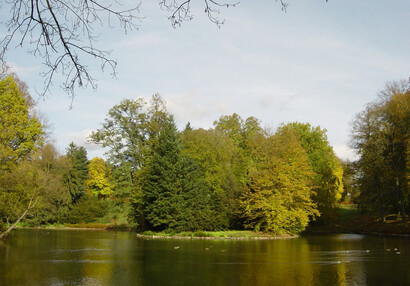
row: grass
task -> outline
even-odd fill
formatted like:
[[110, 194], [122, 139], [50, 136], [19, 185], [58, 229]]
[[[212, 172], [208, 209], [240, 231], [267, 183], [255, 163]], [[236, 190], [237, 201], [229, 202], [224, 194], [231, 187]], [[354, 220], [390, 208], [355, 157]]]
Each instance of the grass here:
[[354, 205], [343, 205], [338, 209], [339, 221], [344, 222], [357, 218], [362, 215], [362, 213], [360, 209], [359, 209]]
[[373, 234], [382, 235], [399, 236], [410, 237], [410, 221], [407, 217], [408, 226], [405, 229], [402, 220], [397, 214], [390, 214], [386, 216], [386, 221], [382, 223], [377, 214], [364, 213], [354, 205], [342, 205], [337, 211], [337, 217], [333, 223], [318, 225], [319, 224], [311, 225], [307, 230], [307, 232], [324, 232], [347, 233], [354, 233]]
[[92, 229], [97, 230], [95, 229], [104, 230], [125, 231], [129, 231], [133, 230], [133, 227], [127, 224], [116, 224], [93, 222], [95, 223], [79, 223], [71, 224], [67, 223], [63, 224], [57, 224], [59, 223], [43, 225], [37, 227], [21, 223], [16, 227], [21, 228], [39, 228], [60, 229]]
[[66, 224], [63, 226], [70, 228], [76, 228], [93, 229], [107, 229], [109, 226], [109, 224], [97, 223], [78, 223], [74, 224]]
[[260, 239], [281, 238], [290, 238], [295, 236], [287, 235], [275, 235], [267, 233], [250, 231], [207, 231], [185, 232], [166, 232], [168, 231], [160, 232], [146, 231], [142, 233], [142, 236], [147, 236], [159, 238], [191, 238], [197, 238], [220, 239], [256, 239], [256, 238]]

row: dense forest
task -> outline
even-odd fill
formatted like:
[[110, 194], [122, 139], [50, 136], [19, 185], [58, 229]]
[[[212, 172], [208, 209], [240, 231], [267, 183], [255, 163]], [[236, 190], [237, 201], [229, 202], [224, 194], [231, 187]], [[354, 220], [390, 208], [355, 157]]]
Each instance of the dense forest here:
[[410, 209], [409, 170], [410, 82], [405, 81], [389, 83], [375, 101], [370, 104], [353, 119], [351, 144], [360, 157], [356, 162], [341, 161], [335, 154], [327, 138], [325, 129], [305, 123], [295, 122], [283, 124], [273, 131], [262, 128], [259, 120], [255, 117], [241, 118], [238, 114], [224, 115], [215, 120], [211, 129], [193, 129], [188, 121], [183, 130], [178, 130], [173, 115], [168, 112], [164, 100], [156, 93], [148, 102], [143, 99], [126, 99], [111, 108], [100, 128], [91, 134], [90, 140], [107, 150], [105, 158], [88, 158], [86, 149], [73, 143], [67, 146], [65, 154], [58, 154], [42, 117], [36, 112], [35, 105], [24, 83], [14, 75], [2, 77], [0, 85], [0, 232], [5, 233], [19, 222], [29, 226], [98, 222], [115, 224], [124, 222], [140, 231], [181, 231], [245, 229], [282, 234], [296, 234], [304, 230], [310, 222], [326, 224], [335, 219], [337, 209], [342, 201], [353, 201], [365, 211], [378, 213], [382, 221], [387, 213], [399, 213], [405, 222]]

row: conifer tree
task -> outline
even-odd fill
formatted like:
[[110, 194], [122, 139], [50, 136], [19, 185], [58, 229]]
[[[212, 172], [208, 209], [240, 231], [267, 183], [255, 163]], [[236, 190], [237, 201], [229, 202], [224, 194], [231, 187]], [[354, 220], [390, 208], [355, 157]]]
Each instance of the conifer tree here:
[[182, 204], [181, 197], [176, 183], [177, 179], [176, 166], [180, 151], [179, 140], [175, 124], [169, 121], [160, 132], [158, 138], [152, 148], [152, 155], [149, 160], [145, 174], [143, 189], [145, 208], [144, 212], [146, 221], [154, 228], [160, 230], [166, 229], [176, 223], [176, 218], [183, 209]]
[[146, 166], [139, 173], [139, 178], [140, 184], [134, 201], [134, 205], [143, 216], [141, 218], [145, 223], [145, 228], [157, 230], [167, 230], [171, 229], [179, 231], [194, 230], [213, 230], [217, 228], [217, 223], [215, 220], [215, 212], [211, 206], [211, 194], [207, 185], [204, 180], [204, 176], [194, 159], [185, 154], [181, 154], [181, 150], [180, 135], [177, 129], [172, 116], [169, 116], [166, 122], [153, 143], [151, 154]]
[[70, 159], [71, 167], [64, 177], [64, 181], [71, 195], [72, 203], [75, 204], [80, 198], [86, 194], [86, 181], [88, 177], [88, 165], [87, 152], [85, 148], [81, 146], [80, 147], [76, 146], [72, 141], [69, 146], [66, 150], [66, 156]]

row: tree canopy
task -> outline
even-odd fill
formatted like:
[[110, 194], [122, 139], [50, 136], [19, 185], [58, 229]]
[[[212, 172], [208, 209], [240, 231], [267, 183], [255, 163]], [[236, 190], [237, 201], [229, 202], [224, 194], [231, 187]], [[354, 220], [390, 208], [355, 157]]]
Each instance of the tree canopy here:
[[342, 182], [338, 162], [327, 140], [324, 130], [312, 127], [308, 124], [297, 123], [282, 126], [272, 135], [263, 129], [256, 118], [250, 117], [245, 120], [236, 114], [222, 116], [213, 123], [215, 127], [207, 130], [192, 128], [189, 123], [182, 132], [177, 130], [173, 117], [165, 108], [165, 103], [159, 95], [154, 95], [149, 105], [141, 99], [131, 100], [124, 100], [110, 110], [102, 127], [91, 135], [91, 140], [111, 148], [106, 152], [114, 170], [126, 170], [125, 166], [132, 166], [125, 178], [131, 178], [130, 200], [131, 204], [130, 218], [143, 230], [157, 230], [176, 231], [199, 230], [249, 229], [279, 233], [298, 233], [303, 230], [311, 219], [319, 216], [318, 205], [324, 216], [329, 216], [323, 209], [335, 207], [338, 200]]
[[92, 195], [101, 198], [105, 198], [109, 197], [113, 195], [113, 185], [109, 182], [108, 175], [108, 171], [105, 163], [103, 159], [96, 157], [89, 162], [88, 169], [88, 178], [86, 182], [87, 191]]
[[306, 153], [299, 141], [296, 132], [289, 128], [282, 128], [274, 135], [264, 139], [261, 148], [254, 150], [256, 162], [253, 168], [249, 170], [248, 183], [248, 187], [242, 201], [242, 206], [244, 210], [245, 222], [245, 227], [258, 231], [264, 231], [278, 233], [298, 233], [305, 229], [311, 217], [319, 216], [316, 205], [312, 200], [313, 190], [312, 192], [314, 174], [308, 162], [308, 158]]
[[404, 225], [407, 225], [406, 216], [410, 211], [409, 164], [410, 159], [409, 154], [410, 98], [410, 81], [401, 81], [387, 84], [385, 89], [380, 92], [378, 100], [369, 103], [363, 111], [357, 114], [353, 123], [352, 134], [352, 145], [360, 156], [357, 163], [359, 177], [360, 203], [365, 208], [379, 211], [380, 219], [384, 220], [388, 211], [397, 211], [401, 213]]
[[294, 122], [287, 125], [287, 127], [292, 128], [297, 134], [302, 145], [306, 150], [310, 166], [311, 166], [315, 174], [314, 179], [314, 185], [315, 193], [314, 200], [317, 204], [319, 210], [321, 214], [321, 219], [325, 222], [331, 222], [335, 217], [335, 211], [342, 196], [343, 190], [343, 184], [342, 180], [343, 176], [343, 169], [340, 160], [335, 154], [327, 139], [326, 130], [321, 129], [319, 126], [314, 127], [307, 123]]
[[11, 170], [20, 162], [26, 158], [41, 145], [44, 133], [43, 126], [37, 117], [30, 111], [31, 98], [28, 94], [19, 89], [17, 81], [11, 76], [9, 76], [0, 81], [0, 130], [2, 130], [0, 134], [0, 165], [2, 170]]
[[[21, 220], [36, 203], [39, 192], [39, 176], [38, 172], [33, 164], [33, 160], [36, 152], [42, 145], [45, 133], [41, 122], [31, 110], [32, 104], [30, 95], [19, 89], [18, 82], [12, 76], [8, 76], [0, 81], [0, 232], [4, 227], [5, 222], [8, 228], [6, 232], [13, 228], [17, 222]], [[10, 222], [15, 222], [11, 226]]]

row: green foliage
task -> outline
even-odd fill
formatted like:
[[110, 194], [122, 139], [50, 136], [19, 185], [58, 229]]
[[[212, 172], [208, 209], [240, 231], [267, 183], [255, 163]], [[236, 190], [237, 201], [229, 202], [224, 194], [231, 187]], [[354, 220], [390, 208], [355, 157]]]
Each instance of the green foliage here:
[[150, 152], [150, 148], [163, 125], [168, 115], [163, 101], [158, 94], [153, 96], [149, 107], [145, 101], [141, 98], [134, 100], [126, 99], [109, 110], [107, 117], [101, 128], [91, 134], [90, 139], [96, 143], [109, 148], [108, 154], [110, 163], [116, 166], [121, 165], [126, 163], [131, 165], [131, 169], [133, 172], [144, 166], [145, 154]]
[[125, 99], [120, 104], [116, 105], [109, 110], [107, 117], [101, 128], [91, 134], [90, 139], [96, 143], [109, 148], [107, 153], [111, 176], [111, 183], [114, 183], [113, 195], [123, 208], [127, 208], [127, 201], [133, 200], [133, 206], [129, 217], [135, 222], [141, 225], [144, 225], [142, 193], [138, 186], [145, 168], [147, 164], [146, 160], [151, 157], [152, 147], [157, 140], [159, 133], [167, 119], [168, 115], [165, 104], [159, 95], [155, 94], [152, 98], [149, 105], [141, 98], [135, 100]]
[[102, 223], [111, 224], [117, 227], [120, 227], [126, 225], [130, 225], [128, 219], [130, 211], [130, 205], [126, 204], [122, 201], [117, 199], [112, 199], [114, 200], [108, 200], [106, 201], [108, 206], [106, 212], [103, 217], [98, 218], [96, 222]]
[[[238, 115], [223, 116], [214, 123], [216, 129], [204, 130], [195, 130], [188, 123], [182, 135], [178, 131], [172, 116], [166, 111], [165, 104], [159, 95], [154, 95], [149, 105], [143, 100], [124, 100], [110, 110], [102, 128], [90, 135], [93, 141], [109, 148], [107, 164], [101, 158], [95, 158], [88, 163], [86, 150], [71, 143], [65, 156], [59, 156], [51, 145], [46, 145], [32, 162], [38, 178], [31, 182], [37, 182], [41, 208], [30, 216], [31, 224], [38, 224], [58, 222], [71, 223], [99, 221], [104, 222], [126, 222], [124, 218], [129, 209], [130, 220], [138, 224], [140, 229], [172, 232], [221, 230], [246, 228], [277, 233], [297, 233], [303, 230], [310, 219], [319, 215], [313, 197], [319, 206], [333, 208], [340, 194], [342, 170], [326, 138], [325, 131], [305, 125], [296, 123], [281, 127], [275, 135], [268, 136], [256, 118], [250, 117], [244, 120]], [[111, 200], [97, 200], [104, 198]]]
[[219, 120], [214, 122], [215, 129], [216, 131], [224, 133], [227, 137], [231, 138], [236, 147], [242, 145], [243, 141], [243, 127], [244, 123], [243, 120], [238, 114], [234, 113], [235, 114], [229, 115], [221, 116]]
[[347, 202], [351, 202], [357, 204], [359, 203], [359, 199], [360, 191], [357, 183], [358, 177], [358, 167], [357, 162], [353, 162], [346, 160], [347, 161], [342, 161], [343, 173], [343, 183], [344, 191], [342, 195], [342, 201]]
[[182, 138], [183, 153], [194, 159], [199, 165], [203, 171], [204, 175], [204, 182], [211, 192], [210, 204], [215, 212], [214, 219], [216, 221], [214, 229], [226, 229], [238, 223], [239, 217], [239, 198], [243, 191], [243, 187], [242, 178], [234, 172], [242, 167], [240, 165], [241, 162], [235, 146], [232, 140], [223, 133], [215, 130], [206, 130], [200, 129], [198, 130], [189, 130], [184, 132]]
[[298, 137], [292, 129], [284, 127], [280, 129], [276, 134], [272, 136], [260, 141], [260, 148], [254, 150], [255, 163], [253, 168], [249, 170], [248, 183], [248, 188], [242, 199], [243, 214], [245, 218], [245, 227], [257, 231], [271, 232], [279, 234], [285, 233], [294, 234], [298, 233], [306, 227], [309, 221], [309, 217], [319, 215], [316, 209], [316, 205], [312, 202], [311, 198], [314, 174], [311, 170], [306, 153], [299, 142]]
[[71, 204], [71, 197], [69, 192], [63, 181], [64, 175], [69, 171], [70, 163], [66, 156], [60, 156], [53, 145], [47, 142], [37, 153], [33, 162], [35, 168], [39, 175], [39, 192], [37, 208], [34, 210], [26, 217], [25, 222], [30, 225], [38, 225], [54, 223], [59, 209], [67, 206]]
[[9, 226], [23, 217], [30, 210], [35, 206], [40, 189], [40, 174], [36, 169], [32, 161], [32, 157], [38, 148], [42, 145], [45, 133], [41, 123], [31, 110], [33, 103], [31, 98], [24, 84], [10, 75], [0, 81], [0, 229], [5, 229], [5, 225]]
[[98, 200], [98, 198], [85, 195], [74, 204], [71, 209], [67, 208], [63, 208], [58, 214], [57, 218], [58, 222], [63, 223], [88, 223], [93, 222], [97, 219], [104, 216], [106, 214], [108, 207], [108, 203], [102, 200]]
[[360, 156], [358, 167], [360, 171], [359, 183], [360, 189], [360, 204], [366, 208], [378, 211], [383, 221], [387, 211], [399, 211], [406, 226], [406, 215], [410, 210], [410, 193], [408, 180], [409, 176], [409, 150], [410, 102], [410, 81], [389, 83], [384, 90], [379, 93], [379, 100], [369, 104], [365, 110], [356, 115], [352, 130], [353, 136], [352, 144]]
[[203, 180], [203, 175], [194, 160], [187, 156], [181, 155], [180, 148], [180, 139], [174, 122], [172, 117], [170, 117], [159, 134], [152, 147], [151, 155], [146, 166], [139, 174], [139, 189], [134, 196], [133, 207], [144, 215], [138, 219], [144, 222], [146, 228], [151, 228], [155, 230], [175, 230], [180, 231], [202, 229], [212, 229], [215, 223], [213, 213], [209, 201], [211, 195], [209, 190]]
[[127, 162], [117, 165], [107, 164], [109, 169], [110, 177], [110, 181], [113, 185], [113, 194], [116, 200], [124, 201], [130, 198], [132, 191], [134, 187], [133, 182], [133, 173], [131, 163]]
[[70, 162], [71, 166], [69, 170], [64, 177], [64, 182], [68, 189], [70, 193], [72, 199], [72, 203], [75, 204], [80, 198], [86, 194], [86, 181], [88, 177], [88, 165], [87, 152], [85, 148], [76, 146], [72, 141], [66, 151], [66, 155]]
[[319, 210], [321, 214], [321, 220], [325, 222], [331, 222], [335, 217], [336, 213], [335, 211], [342, 196], [343, 190], [343, 184], [342, 180], [343, 176], [343, 169], [340, 162], [329, 143], [326, 134], [326, 130], [323, 130], [319, 127], [313, 127], [307, 123], [300, 123], [296, 122], [286, 125], [295, 131], [303, 147], [307, 152], [309, 163], [315, 173], [314, 182], [316, 194], [314, 200], [317, 204]]
[[86, 182], [87, 189], [90, 194], [99, 198], [107, 198], [113, 196], [113, 186], [109, 183], [107, 171], [105, 163], [103, 159], [96, 157], [90, 161], [88, 166], [89, 170], [88, 176], [88, 180]]
[[221, 152], [232, 155], [229, 160], [224, 162], [228, 164], [230, 176], [225, 177], [228, 179], [224, 185], [229, 200], [229, 204], [222, 201], [223, 205], [227, 206], [227, 212], [231, 215], [229, 227], [239, 229], [243, 227], [243, 222], [241, 216], [240, 198], [244, 192], [250, 170], [254, 168], [255, 160], [254, 154], [256, 149], [260, 148], [260, 143], [266, 136], [266, 132], [261, 128], [259, 120], [254, 117], [250, 117], [244, 120], [237, 114], [235, 112], [233, 115], [221, 116], [219, 120], [214, 122], [215, 130], [218, 136], [222, 135], [231, 140]]
[[171, 228], [177, 223], [177, 217], [183, 215], [183, 211], [185, 210], [177, 181], [178, 177], [177, 170], [177, 165], [179, 153], [179, 143], [176, 128], [173, 122], [169, 122], [160, 133], [156, 142], [153, 146], [152, 154], [141, 178], [141, 187], [143, 194], [143, 199], [145, 207], [143, 210], [146, 222], [154, 228], [160, 230]]
[[26, 158], [41, 145], [44, 133], [42, 123], [30, 112], [29, 105], [30, 98], [28, 94], [23, 93], [18, 87], [17, 83], [11, 75], [0, 81], [0, 168], [4, 171], [9, 171], [19, 163]]
[[29, 160], [25, 160], [15, 167], [12, 172], [5, 172], [0, 175], [0, 216], [3, 223], [9, 224], [16, 221], [24, 211], [26, 211], [31, 202], [37, 201], [40, 191], [40, 185], [41, 181], [40, 174], [33, 163]]
[[203, 172], [198, 164], [191, 158], [185, 155], [180, 155], [177, 167], [177, 172], [179, 175], [179, 185], [181, 192], [181, 199], [185, 202], [184, 209], [185, 207], [184, 215], [181, 219], [181, 224], [175, 228], [177, 231], [186, 230], [184, 231], [203, 230], [214, 230], [226, 228], [225, 221], [221, 219], [221, 212], [216, 207], [213, 193], [210, 187], [206, 183]]

